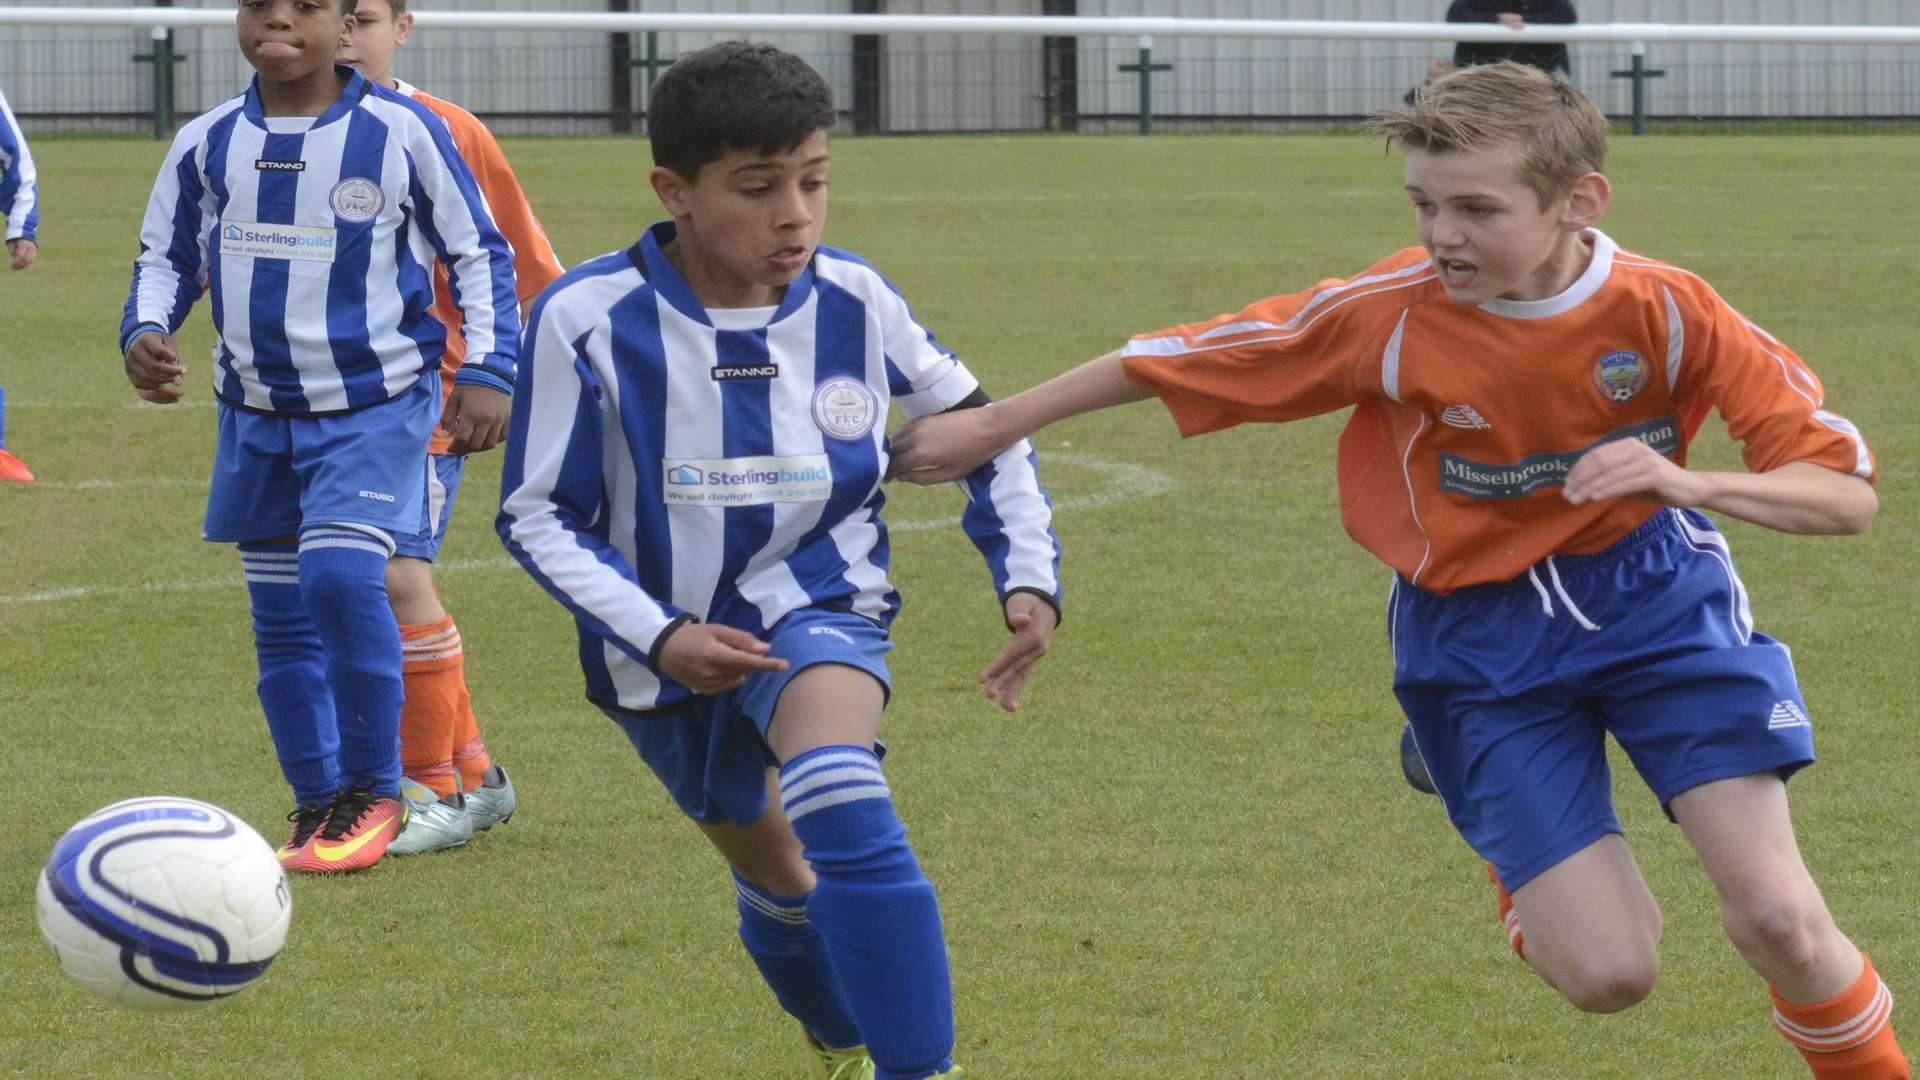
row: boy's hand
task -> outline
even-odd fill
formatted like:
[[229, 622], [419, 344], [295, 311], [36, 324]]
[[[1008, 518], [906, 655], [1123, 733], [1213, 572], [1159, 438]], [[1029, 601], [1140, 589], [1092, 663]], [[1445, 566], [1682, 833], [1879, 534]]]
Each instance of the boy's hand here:
[[1057, 623], [1055, 611], [1046, 601], [1030, 593], [1021, 592], [1010, 595], [1005, 606], [1006, 620], [1013, 630], [1013, 636], [978, 677], [988, 698], [1009, 712], [1017, 711], [1019, 694], [1035, 665], [1046, 654]]
[[887, 477], [925, 486], [964, 478], [1004, 448], [993, 426], [992, 406], [959, 410], [921, 418], [910, 422], [897, 431], [890, 440], [890, 461]]
[[1526, 25], [1524, 18], [1520, 13], [1502, 12], [1497, 15], [1498, 23], [1512, 29], [1524, 29]]
[[9, 253], [12, 269], [16, 271], [24, 270], [31, 266], [37, 258], [37, 245], [35, 241], [23, 237], [7, 241], [6, 245]]
[[123, 360], [126, 373], [137, 394], [143, 399], [158, 404], [173, 404], [184, 396], [184, 375], [186, 370], [173, 335], [152, 331], [136, 336], [130, 344]]
[[662, 672], [701, 695], [711, 695], [738, 688], [754, 671], [785, 671], [789, 665], [786, 660], [768, 657], [769, 644], [742, 630], [721, 624], [690, 623], [682, 625], [670, 635], [660, 652], [659, 665]]
[[510, 396], [491, 388], [477, 385], [456, 385], [446, 404], [440, 425], [453, 439], [446, 452], [450, 454], [467, 454], [483, 452], [497, 446], [505, 437], [511, 409]]
[[1563, 496], [1572, 505], [1631, 496], [1635, 496], [1672, 506], [1691, 507], [1698, 503], [1700, 497], [1696, 476], [1645, 444], [1633, 439], [1618, 439], [1593, 448], [1581, 457], [1569, 472], [1563, 486]]

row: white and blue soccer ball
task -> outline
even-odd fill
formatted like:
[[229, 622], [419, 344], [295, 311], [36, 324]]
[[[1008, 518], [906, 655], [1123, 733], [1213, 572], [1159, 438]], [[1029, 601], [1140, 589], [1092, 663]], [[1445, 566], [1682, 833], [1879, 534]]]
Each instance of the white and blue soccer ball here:
[[236, 992], [262, 975], [284, 944], [292, 912], [289, 885], [274, 850], [253, 828], [216, 806], [185, 798], [151, 797], [125, 800], [103, 808], [78, 822], [57, 841], [38, 879], [37, 904], [40, 929], [64, 970], [86, 989], [115, 1004], [144, 1011], [178, 1011], [200, 1008]]

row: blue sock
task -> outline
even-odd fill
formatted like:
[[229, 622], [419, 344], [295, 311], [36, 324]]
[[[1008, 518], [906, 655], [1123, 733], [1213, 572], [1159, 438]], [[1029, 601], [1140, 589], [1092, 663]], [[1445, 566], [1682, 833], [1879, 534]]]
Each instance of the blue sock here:
[[251, 602], [259, 674], [257, 691], [283, 772], [299, 804], [324, 805], [339, 788], [337, 757], [339, 743], [332, 698], [326, 683], [324, 650], [301, 595], [297, 573], [297, 548], [284, 544], [247, 543], [238, 545]]
[[937, 900], [905, 839], [906, 830], [897, 817], [876, 754], [862, 746], [821, 747], [788, 761], [780, 770], [781, 802], [819, 882], [806, 903], [806, 913], [819, 930], [877, 1070], [877, 1080], [917, 1080], [950, 1068], [954, 1036], [951, 984]]
[[806, 915], [806, 898], [781, 898], [754, 885], [735, 873], [734, 878], [740, 916], [739, 935], [744, 946], [784, 1010], [797, 1019], [813, 1037], [832, 1049], [845, 1049], [861, 1044], [860, 1034], [821, 937]]
[[339, 732], [341, 786], [367, 786], [380, 796], [397, 797], [400, 777], [399, 724], [403, 695], [401, 643], [397, 623], [389, 605], [384, 578], [393, 543], [385, 533], [362, 526], [319, 524], [301, 529], [298, 567], [299, 589], [325, 648], [326, 681], [333, 695]]

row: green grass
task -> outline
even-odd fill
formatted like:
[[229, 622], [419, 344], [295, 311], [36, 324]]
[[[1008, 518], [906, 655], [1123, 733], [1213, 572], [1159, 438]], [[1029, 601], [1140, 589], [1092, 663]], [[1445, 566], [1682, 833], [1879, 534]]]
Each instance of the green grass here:
[[[1338, 417], [1233, 431], [1183, 444], [1158, 406], [1138, 405], [1061, 424], [1038, 440], [1056, 498], [1136, 494], [1061, 510], [1069, 618], [1014, 717], [988, 707], [971, 680], [1003, 635], [982, 568], [956, 527], [899, 532], [894, 569], [908, 604], [897, 626], [889, 769], [919, 852], [942, 894], [956, 977], [962, 1061], [981, 1077], [1598, 1078], [1795, 1076], [1801, 1066], [1767, 1025], [1765, 990], [1721, 939], [1712, 889], [1630, 770], [1616, 761], [1622, 818], [1667, 918], [1662, 984], [1647, 1003], [1619, 1017], [1580, 1016], [1511, 958], [1478, 865], [1438, 809], [1400, 782], [1381, 611], [1387, 574], [1339, 530], [1332, 476]], [[153, 1018], [100, 1005], [64, 981], [32, 921], [33, 877], [56, 835], [85, 812], [131, 794], [176, 793], [218, 801], [277, 837], [287, 802], [253, 693], [247, 607], [233, 552], [196, 540], [213, 435], [204, 304], [185, 330], [194, 407], [136, 408], [113, 350], [137, 222], [161, 147], [148, 141], [49, 140], [38, 146], [46, 221], [40, 266], [0, 279], [0, 379], [10, 395], [9, 442], [43, 484], [0, 491], [0, 729], [6, 811], [0, 853], [0, 1075], [27, 1077], [798, 1077], [793, 1035], [736, 943], [725, 871], [659, 792], [617, 731], [582, 701], [568, 620], [499, 550], [490, 527], [499, 456], [475, 459], [446, 556], [442, 595], [462, 624], [482, 730], [523, 791], [522, 815], [458, 853], [390, 863], [346, 880], [299, 880], [288, 948], [261, 984], [204, 1014]], [[1701, 271], [1734, 304], [1806, 355], [1886, 466], [1879, 525], [1855, 540], [1792, 539], [1729, 523], [1761, 627], [1794, 645], [1824, 760], [1792, 784], [1803, 845], [1842, 925], [1869, 949], [1900, 996], [1896, 1022], [1919, 1032], [1913, 763], [1915, 459], [1911, 188], [1920, 153], [1909, 139], [1761, 138], [1618, 140], [1608, 230], [1627, 247]], [[1394, 159], [1353, 137], [840, 140], [827, 240], [873, 259], [996, 393], [1008, 393], [1146, 330], [1356, 271], [1413, 238]], [[533, 139], [506, 147], [568, 263], [625, 245], [656, 214], [638, 141]], [[954, 492], [899, 490], [889, 519], [931, 523], [957, 514]], [[1695, 462], [1737, 467], [1737, 452], [1711, 424]], [[1153, 470], [1157, 494], [1112, 474], [1115, 464]]]

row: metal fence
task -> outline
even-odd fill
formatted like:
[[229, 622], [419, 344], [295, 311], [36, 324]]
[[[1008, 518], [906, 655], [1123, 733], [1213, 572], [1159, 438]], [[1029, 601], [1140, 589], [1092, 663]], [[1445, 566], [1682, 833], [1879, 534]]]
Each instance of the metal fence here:
[[[897, 133], [972, 131], [1134, 131], [1149, 116], [1155, 130], [1310, 128], [1352, 121], [1396, 99], [1423, 78], [1429, 60], [1449, 52], [1446, 41], [1284, 39], [1228, 36], [1156, 38], [1145, 78], [1139, 41], [1111, 35], [755, 33], [810, 60], [834, 85], [850, 130]], [[401, 75], [478, 113], [502, 133], [596, 134], [637, 128], [651, 76], [675, 55], [737, 33], [688, 31], [608, 34], [583, 31], [436, 29], [424, 24], [399, 61]], [[208, 109], [243, 87], [250, 74], [225, 28], [175, 29], [158, 41], [145, 28], [8, 25], [7, 9], [31, 7], [23, 0], [0, 0], [0, 85], [34, 133], [83, 130], [140, 131]], [[1643, 59], [1644, 109], [1653, 127], [1755, 121], [1848, 130], [1920, 123], [1920, 49], [1912, 44], [1655, 43]], [[1169, 16], [1221, 19], [1335, 19], [1407, 24], [1435, 22], [1446, 3], [1441, 0], [741, 0], [726, 9], [763, 16], [815, 14]], [[1685, 18], [1691, 24], [1914, 27], [1920, 9], [1913, 0], [1699, 0], [1682, 6], [1653, 0], [1581, 0], [1585, 25]], [[1633, 114], [1633, 54], [1626, 42], [1579, 41], [1572, 44], [1573, 80], [1612, 116]], [[416, 11], [583, 13], [621, 9], [698, 14], [714, 6], [698, 0], [415, 0]], [[228, 10], [231, 0], [144, 0], [143, 5]], [[68, 0], [63, 10], [128, 6], [133, 0]]]

